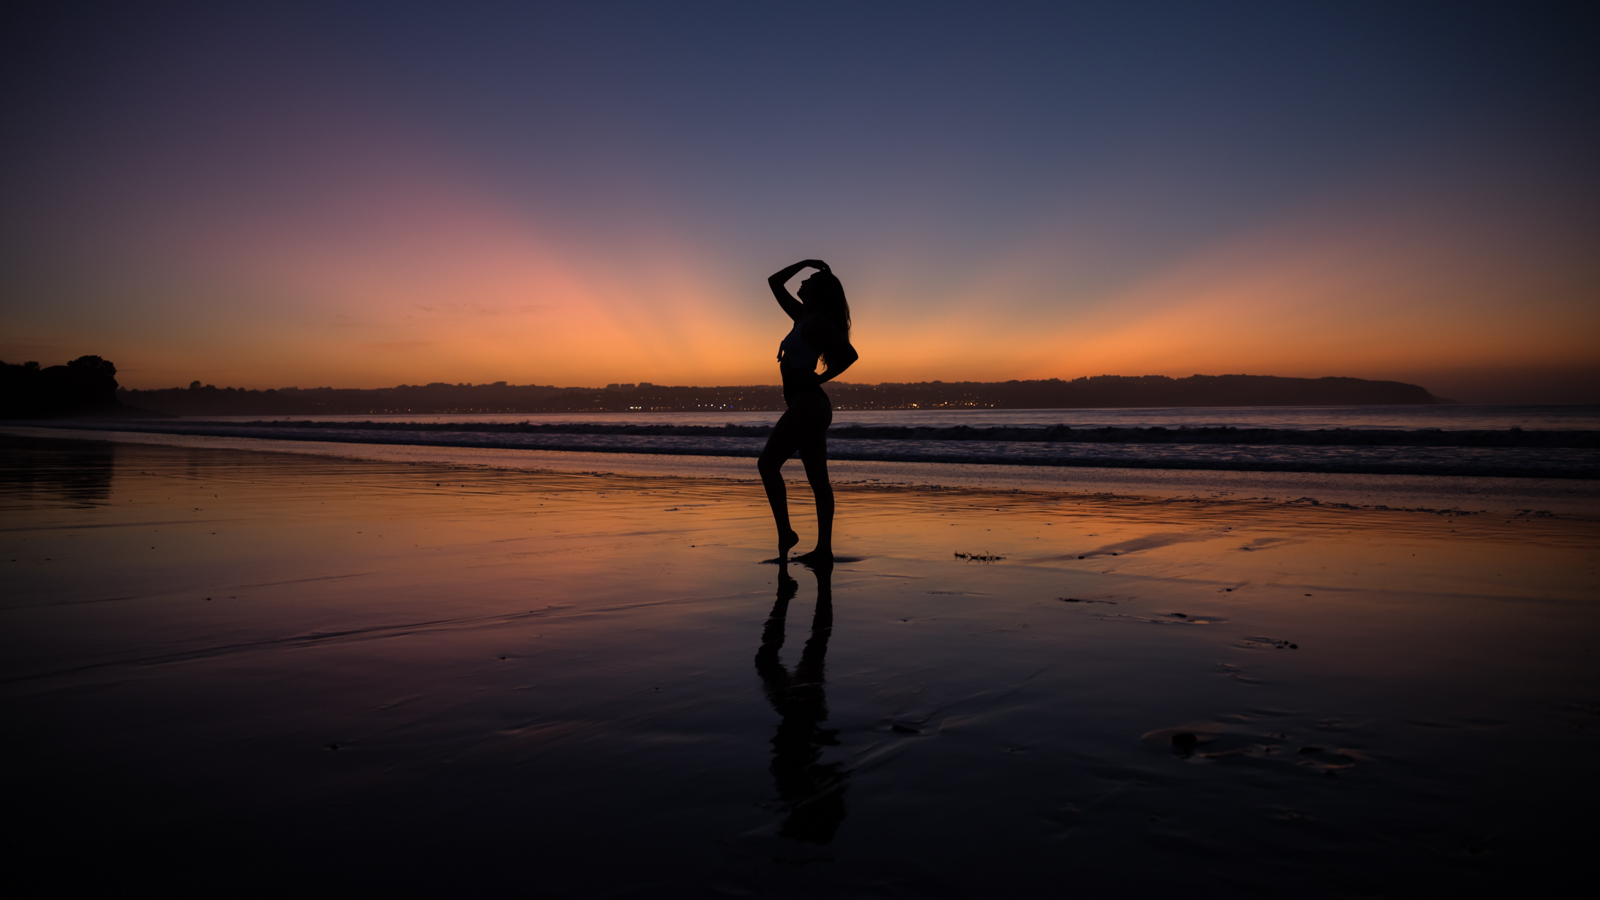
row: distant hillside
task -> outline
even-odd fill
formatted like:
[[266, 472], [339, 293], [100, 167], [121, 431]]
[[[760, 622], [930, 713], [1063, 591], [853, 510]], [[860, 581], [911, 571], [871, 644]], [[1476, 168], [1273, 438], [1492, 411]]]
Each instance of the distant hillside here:
[[[729, 387], [679, 387], [627, 384], [601, 389], [505, 384], [435, 384], [367, 390], [326, 388], [266, 390], [221, 389], [195, 382], [188, 388], [117, 392], [127, 406], [182, 416], [250, 415], [254, 416], [594, 412], [727, 410], [782, 410], [781, 389], [768, 385]], [[1313, 379], [1242, 375], [1196, 376], [1176, 379], [1164, 376], [1097, 376], [1070, 380], [890, 383], [871, 385], [832, 383], [826, 389], [838, 409], [981, 408], [1008, 409], [1257, 406], [1330, 406], [1446, 403], [1419, 386], [1397, 382], [1334, 377]]]
[[[533, 385], [509, 385], [504, 382], [477, 385], [440, 383], [377, 389], [293, 388], [261, 390], [249, 390], [202, 385], [196, 380], [188, 388], [118, 391], [118, 397], [128, 406], [181, 416], [282, 415], [337, 415], [427, 413], [499, 413], [544, 412], [552, 401], [572, 392], [586, 397], [606, 392], [594, 389], [570, 389]], [[554, 409], [564, 410], [570, 407], [557, 405]]]
[[0, 363], [0, 419], [45, 418], [112, 411], [119, 406], [116, 368], [112, 363], [97, 356], [82, 356], [67, 364], [42, 368], [35, 362], [20, 364]]

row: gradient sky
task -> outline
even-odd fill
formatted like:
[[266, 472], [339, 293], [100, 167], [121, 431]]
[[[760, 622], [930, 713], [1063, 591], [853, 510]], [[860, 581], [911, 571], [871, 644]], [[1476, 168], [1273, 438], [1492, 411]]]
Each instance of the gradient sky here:
[[743, 384], [776, 382], [775, 350], [788, 325], [762, 283], [769, 272], [804, 256], [830, 260], [851, 295], [861, 361], [845, 378], [857, 382], [1237, 373], [1400, 378], [1465, 401], [1600, 402], [1600, 19], [1589, 5], [1516, 3], [588, 3], [35, 3], [8, 17], [4, 45], [6, 139], [0, 147], [0, 359], [54, 364], [87, 352], [115, 360], [124, 386], [373, 387], [432, 382]]

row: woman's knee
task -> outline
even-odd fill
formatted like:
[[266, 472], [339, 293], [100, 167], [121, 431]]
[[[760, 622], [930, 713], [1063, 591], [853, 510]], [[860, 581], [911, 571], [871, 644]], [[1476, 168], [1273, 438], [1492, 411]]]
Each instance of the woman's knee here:
[[764, 477], [773, 476], [778, 475], [785, 460], [774, 454], [763, 454], [758, 460], [757, 466], [760, 473]]
[[802, 459], [808, 480], [814, 488], [826, 488], [830, 484], [825, 451], [817, 452], [802, 453]]

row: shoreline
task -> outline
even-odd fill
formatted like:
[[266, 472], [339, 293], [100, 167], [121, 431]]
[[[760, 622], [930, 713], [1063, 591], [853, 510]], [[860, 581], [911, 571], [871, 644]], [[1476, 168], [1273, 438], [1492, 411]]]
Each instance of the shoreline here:
[[[1213, 439], [1190, 443], [1168, 428], [1135, 429], [1141, 440], [1055, 440], [1060, 434], [1042, 428], [945, 429], [924, 430], [836, 425], [830, 433], [829, 460], [914, 465], [1022, 466], [1034, 468], [1195, 470], [1311, 474], [1393, 475], [1600, 481], [1600, 447], [1595, 446], [1597, 433], [1588, 431], [1462, 432], [1409, 431], [1349, 431], [1330, 444], [1328, 433], [1293, 430], [1273, 432], [1294, 439], [1283, 442], [1238, 439], [1227, 428], [1205, 431]], [[765, 427], [643, 426], [645, 434], [630, 426], [566, 426], [552, 433], [544, 426], [486, 425], [455, 430], [436, 423], [405, 430], [388, 423], [314, 423], [306, 426], [198, 421], [144, 425], [84, 420], [61, 422], [18, 422], [17, 427], [259, 439], [273, 441], [664, 456], [755, 458], [763, 448]]]
[[[1083, 467], [830, 460], [830, 472], [836, 485], [858, 484], [932, 489], [951, 488], [1002, 491], [1035, 491], [1075, 496], [1106, 495], [1175, 500], [1230, 499], [1295, 504], [1499, 514], [1550, 514], [1582, 518], [1600, 518], [1600, 479], [1280, 472], [1240, 470]], [[0, 426], [0, 434], [23, 438], [241, 450], [425, 464], [646, 477], [757, 481], [752, 462], [745, 457], [548, 450], [276, 439], [33, 426]], [[784, 468], [792, 484], [804, 483], [797, 463]]]

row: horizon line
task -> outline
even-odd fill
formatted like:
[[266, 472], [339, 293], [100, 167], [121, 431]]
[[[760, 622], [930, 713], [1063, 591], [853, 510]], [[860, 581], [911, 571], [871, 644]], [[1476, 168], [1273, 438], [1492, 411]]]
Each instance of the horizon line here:
[[[195, 380], [189, 384], [160, 388], [129, 388], [119, 384], [118, 391], [141, 392], [176, 390], [293, 391], [342, 390], [371, 391], [437, 387], [460, 388], [492, 387], [598, 391], [652, 388], [684, 389], [767, 388], [781, 387], [781, 382], [757, 382], [741, 384], [668, 384], [649, 382], [615, 382], [600, 386], [541, 384], [535, 383], [513, 384], [503, 380], [494, 382], [456, 382], [403, 383], [391, 386], [364, 388], [322, 386], [308, 387], [291, 386], [272, 388], [219, 387]], [[857, 387], [924, 385], [992, 385], [1053, 382], [1068, 383], [1105, 378], [1130, 379], [1161, 379], [1180, 381], [1195, 378], [1269, 378], [1300, 381], [1315, 381], [1337, 379], [1378, 383], [1400, 384], [1427, 389], [1422, 385], [1400, 380], [1343, 375], [1303, 376], [1262, 375], [1246, 373], [1228, 373], [1217, 375], [1198, 373], [1185, 376], [1174, 376], [1154, 374], [1126, 375], [1104, 373], [1066, 378], [1061, 377], [983, 381], [966, 380], [948, 381], [937, 379], [898, 382], [888, 381], [869, 383], [832, 379], [829, 384]]]

